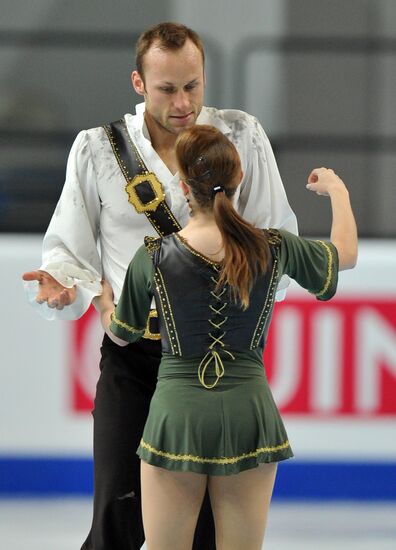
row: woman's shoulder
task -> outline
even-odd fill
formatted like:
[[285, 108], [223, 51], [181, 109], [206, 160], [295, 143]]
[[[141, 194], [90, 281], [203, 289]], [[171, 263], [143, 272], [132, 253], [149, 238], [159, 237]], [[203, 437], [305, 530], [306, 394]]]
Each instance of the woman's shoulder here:
[[283, 231], [275, 228], [268, 228], [263, 230], [267, 238], [269, 245], [274, 246], [272, 247], [278, 248], [281, 246], [283, 237], [285, 233], [289, 233], [287, 231]]
[[163, 237], [144, 236], [144, 243], [140, 248], [139, 250], [143, 249], [144, 250], [150, 254], [148, 255], [152, 255], [160, 249], [161, 247]]

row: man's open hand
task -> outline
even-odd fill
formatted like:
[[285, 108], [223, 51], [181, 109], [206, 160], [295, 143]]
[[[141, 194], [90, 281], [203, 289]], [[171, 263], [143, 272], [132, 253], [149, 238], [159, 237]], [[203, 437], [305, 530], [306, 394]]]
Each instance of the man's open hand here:
[[39, 290], [36, 296], [36, 302], [40, 304], [47, 303], [48, 307], [61, 310], [75, 301], [77, 292], [75, 286], [71, 288], [67, 288], [62, 285], [46, 272], [38, 269], [37, 271], [25, 272], [22, 277], [24, 281], [32, 281], [37, 280], [39, 284]]

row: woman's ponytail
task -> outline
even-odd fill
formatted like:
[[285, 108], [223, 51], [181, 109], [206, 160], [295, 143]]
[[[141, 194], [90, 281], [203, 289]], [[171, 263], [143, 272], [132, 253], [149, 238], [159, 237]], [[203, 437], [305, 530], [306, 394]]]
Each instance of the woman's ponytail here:
[[269, 255], [269, 246], [265, 233], [261, 230], [256, 228], [242, 218], [233, 207], [230, 201], [224, 193], [217, 193], [214, 198], [213, 210], [216, 223], [221, 233], [224, 247], [224, 257], [218, 287], [227, 282], [234, 293], [236, 299], [240, 301], [245, 310], [249, 304], [249, 294], [253, 283], [256, 276], [265, 271], [268, 263]]
[[249, 304], [249, 294], [255, 278], [266, 270], [270, 254], [268, 241], [265, 233], [260, 229], [256, 228], [241, 217], [234, 208], [231, 201], [240, 181], [241, 173], [240, 158], [234, 145], [216, 128], [206, 125], [195, 125], [180, 134], [176, 143], [176, 155], [182, 176], [189, 186], [197, 203], [202, 210], [212, 210], [217, 225], [221, 233], [224, 249], [224, 256], [218, 286], [228, 283], [235, 298], [246, 309]]

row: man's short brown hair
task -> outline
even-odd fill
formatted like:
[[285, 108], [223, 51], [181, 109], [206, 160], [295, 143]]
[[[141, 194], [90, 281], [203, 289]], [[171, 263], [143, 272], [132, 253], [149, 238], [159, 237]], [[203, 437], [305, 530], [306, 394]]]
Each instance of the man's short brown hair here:
[[204, 47], [202, 41], [196, 32], [182, 24], [171, 22], [164, 22], [150, 28], [140, 35], [136, 45], [136, 68], [142, 78], [144, 77], [143, 63], [145, 54], [151, 48], [153, 44], [164, 50], [177, 50], [183, 47], [187, 40], [191, 40], [201, 53], [203, 64], [205, 60]]

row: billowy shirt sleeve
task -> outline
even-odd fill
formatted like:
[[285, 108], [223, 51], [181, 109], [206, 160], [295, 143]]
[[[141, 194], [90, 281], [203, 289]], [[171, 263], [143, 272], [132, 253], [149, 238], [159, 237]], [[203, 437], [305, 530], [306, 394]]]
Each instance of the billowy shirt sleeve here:
[[95, 171], [87, 133], [84, 131], [79, 133], [71, 149], [67, 163], [66, 178], [63, 190], [44, 238], [42, 264], [40, 269], [46, 271], [65, 287], [77, 286], [77, 300], [72, 304], [59, 311], [48, 307], [47, 304], [36, 304], [35, 299], [38, 288], [38, 282], [25, 282], [25, 288], [29, 301], [42, 316], [49, 320], [59, 319], [68, 320], [76, 319], [82, 316], [88, 308], [94, 296], [101, 294], [101, 281], [102, 275], [101, 262], [97, 244], [101, 208], [100, 199], [97, 188]]
[[267, 136], [258, 121], [252, 117], [254, 121], [252, 132], [252, 142], [246, 145], [251, 149], [246, 156], [245, 172], [241, 185], [241, 190], [239, 200], [239, 210], [242, 215], [257, 227], [262, 228], [275, 227], [279, 229], [284, 229], [294, 234], [298, 233], [296, 216], [289, 205], [271, 145]]
[[[289, 231], [294, 234], [298, 234], [297, 219], [289, 204], [270, 142], [262, 127], [256, 119], [252, 116], [252, 135], [246, 144], [247, 148], [242, 158], [244, 174], [238, 200], [238, 210], [241, 215], [255, 226], [261, 228], [272, 227]], [[283, 300], [285, 296], [285, 290], [289, 283], [288, 276], [283, 276], [278, 286], [276, 297], [277, 301]]]

